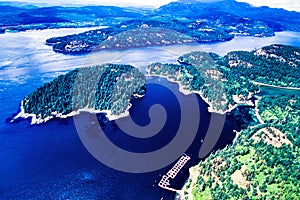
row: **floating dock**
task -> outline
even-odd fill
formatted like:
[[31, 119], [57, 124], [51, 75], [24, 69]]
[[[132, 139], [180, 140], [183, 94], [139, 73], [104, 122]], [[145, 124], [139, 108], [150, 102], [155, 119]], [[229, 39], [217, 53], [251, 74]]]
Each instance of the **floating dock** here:
[[167, 173], [167, 174], [162, 176], [162, 178], [158, 184], [158, 186], [164, 189], [174, 192], [181, 193], [181, 190], [177, 190], [170, 187], [170, 179], [174, 179], [180, 171], [190, 159], [189, 155], [183, 154], [173, 167]]

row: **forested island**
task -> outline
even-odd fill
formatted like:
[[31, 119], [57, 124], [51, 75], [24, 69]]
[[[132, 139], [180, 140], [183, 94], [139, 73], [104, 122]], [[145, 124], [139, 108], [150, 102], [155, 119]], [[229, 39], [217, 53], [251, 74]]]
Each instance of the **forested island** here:
[[[269, 37], [274, 36], [276, 31], [296, 31], [300, 30], [299, 13], [292, 12], [264, 7], [257, 9], [245, 3], [236, 2], [232, 0], [213, 2], [193, 1], [185, 1], [173, 2], [169, 4], [153, 10], [142, 10], [142, 12], [135, 11], [135, 16], [125, 17], [116, 17], [112, 23], [104, 23], [100, 24], [107, 27], [74, 35], [70, 35], [61, 37], [49, 38], [46, 43], [53, 46], [53, 50], [57, 52], [70, 54], [87, 53], [95, 50], [155, 46], [188, 43], [192, 41], [196, 43], [219, 42], [228, 41], [237, 36]], [[157, 32], [158, 28], [165, 32], [168, 29], [179, 33], [170, 35]], [[142, 40], [137, 41], [132, 39], [138, 35], [131, 32], [134, 31], [139, 31], [140, 35], [143, 35]], [[185, 35], [188, 39], [183, 40], [181, 35]], [[154, 34], [144, 34], [148, 31]], [[150, 29], [145, 30], [146, 27]]]
[[130, 104], [130, 98], [139, 98], [145, 94], [145, 79], [143, 74], [137, 69], [129, 65], [123, 65], [105, 64], [107, 65], [96, 66], [76, 69], [71, 71], [64, 75], [60, 75], [52, 81], [43, 85], [27, 96], [22, 100], [21, 107], [21, 113], [15, 117], [21, 117], [25, 118], [32, 117], [32, 123], [41, 123], [53, 118], [60, 117], [68, 117], [77, 114], [82, 111], [101, 113], [99, 112], [106, 113], [108, 117], [112, 119], [127, 111]]
[[[116, 31], [110, 28], [106, 28], [85, 33], [71, 36], [66, 44], [65, 41], [61, 42], [60, 41], [65, 39], [58, 38], [54, 38], [47, 40], [47, 44], [51, 44], [55, 43], [53, 46], [53, 50], [57, 52], [64, 53], [70, 53], [74, 54], [79, 53], [84, 53], [101, 50], [108, 49], [123, 49], [144, 47], [156, 45], [172, 45], [180, 43], [192, 43], [195, 41], [190, 37], [170, 29], [158, 28], [150, 28], [145, 25], [140, 28], [134, 29], [127, 31], [122, 32]], [[87, 37], [91, 39], [86, 40]], [[87, 36], [88, 33], [91, 37]]]
[[[111, 6], [60, 7], [60, 6], [31, 5], [6, 2], [0, 2], [0, 7], [1, 11], [0, 18], [0, 33], [57, 28], [102, 27], [98, 29], [74, 35], [70, 35], [59, 37], [49, 38], [45, 43], [53, 46], [53, 50], [57, 52], [69, 54], [86, 53], [97, 50], [110, 49], [117, 49], [178, 44], [195, 42], [196, 43], [219, 42], [228, 41], [237, 36], [269, 37], [274, 36], [277, 31], [300, 31], [300, 14], [296, 12], [291, 12], [280, 9], [276, 9], [265, 7], [255, 8], [246, 3], [237, 2], [233, 0], [227, 0], [215, 2], [209, 2], [189, 0], [181, 0], [183, 1], [173, 2], [156, 9], [147, 9], [127, 8]], [[134, 40], [133, 38], [137, 37], [136, 31], [143, 35], [142, 40]], [[167, 34], [163, 34], [160, 32], [168, 32], [172, 35]], [[146, 31], [145, 27], [151, 28]]]
[[[57, 52], [66, 53], [85, 53], [97, 50], [106, 49], [113, 49], [139, 47], [156, 46], [175, 44], [190, 43], [192, 42], [197, 43], [218, 42], [229, 41], [236, 35], [240, 35], [262, 37], [274, 36], [274, 31], [261, 21], [247, 19], [233, 15], [221, 13], [222, 14], [214, 18], [209, 18], [202, 16], [202, 19], [188, 19], [180, 17], [174, 17], [170, 15], [156, 16], [145, 16], [144, 19], [134, 19], [115, 25], [111, 25], [106, 28], [90, 31], [74, 35], [64, 36], [65, 37], [50, 38], [45, 42], [49, 45], [53, 45], [53, 50]], [[142, 40], [132, 40], [139, 35], [143, 35]], [[148, 32], [152, 32], [155, 34], [145, 34], [146, 29]], [[111, 45], [112, 40], [116, 45]], [[183, 34], [186, 39], [182, 40]]]

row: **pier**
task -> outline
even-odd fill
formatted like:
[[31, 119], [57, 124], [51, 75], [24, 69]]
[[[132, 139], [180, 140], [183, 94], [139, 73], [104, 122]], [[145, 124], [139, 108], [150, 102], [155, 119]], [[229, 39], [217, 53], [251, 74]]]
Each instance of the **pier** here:
[[167, 173], [167, 174], [162, 176], [162, 178], [158, 184], [158, 186], [162, 188], [173, 192], [178, 192], [176, 193], [181, 194], [181, 190], [177, 190], [170, 187], [170, 179], [174, 179], [187, 162], [191, 159], [190, 158], [188, 155], [184, 154], [183, 154], [173, 167]]

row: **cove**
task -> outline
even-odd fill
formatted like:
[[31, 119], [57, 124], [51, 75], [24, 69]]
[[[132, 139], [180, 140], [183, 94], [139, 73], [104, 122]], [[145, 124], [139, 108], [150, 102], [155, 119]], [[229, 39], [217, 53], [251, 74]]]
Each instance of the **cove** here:
[[[1, 197], [5, 199], [16, 198], [47, 198], [56, 199], [60, 198], [93, 199], [140, 199], [151, 200], [163, 198], [172, 200], [176, 194], [162, 189], [157, 186], [160, 176], [168, 171], [174, 163], [162, 169], [153, 172], [140, 174], [120, 172], [104, 165], [94, 158], [83, 145], [78, 136], [73, 120], [69, 119], [59, 119], [50, 121], [45, 124], [30, 126], [28, 121], [21, 121], [17, 123], [7, 125], [2, 136], [0, 151], [0, 174], [1, 178], [0, 185], [2, 189]], [[132, 106], [129, 111], [132, 118], [138, 125], [145, 125], [150, 122], [148, 117], [149, 107], [155, 104], [159, 104], [165, 108], [169, 117], [163, 129], [156, 135], [148, 139], [137, 139], [129, 136], [120, 130], [112, 120], [102, 127], [107, 136], [114, 143], [124, 149], [135, 152], [148, 152], [161, 148], [174, 138], [180, 117], [178, 102], [172, 93], [159, 85], [147, 84], [147, 93], [144, 98], [132, 100]], [[188, 176], [188, 168], [199, 163], [198, 153], [201, 145], [201, 141], [205, 136], [211, 115], [207, 110], [207, 104], [198, 96], [201, 119], [199, 123], [199, 130], [193, 142], [185, 153], [191, 156], [191, 159], [172, 183], [172, 186], [179, 189], [184, 183]], [[226, 120], [222, 134], [213, 150], [222, 148], [231, 143], [234, 137], [232, 121]], [[164, 82], [184, 97], [187, 101], [189, 97], [179, 93], [177, 84], [171, 83], [164, 79], [155, 78], [159, 82]], [[79, 116], [86, 120], [92, 115], [88, 113], [83, 113]], [[121, 120], [126, 123], [126, 117]]]

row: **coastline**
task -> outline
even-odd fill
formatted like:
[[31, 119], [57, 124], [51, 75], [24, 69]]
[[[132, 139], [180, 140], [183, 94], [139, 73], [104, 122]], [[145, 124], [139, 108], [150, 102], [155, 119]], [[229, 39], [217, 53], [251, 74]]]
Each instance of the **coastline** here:
[[10, 121], [12, 122], [17, 119], [20, 118], [26, 119], [31, 117], [31, 125], [37, 124], [41, 124], [46, 122], [52, 119], [59, 118], [64, 119], [70, 117], [72, 117], [78, 115], [82, 112], [87, 112], [93, 114], [101, 114], [99, 113], [105, 114], [107, 118], [111, 121], [115, 120], [129, 116], [129, 109], [131, 108], [132, 104], [130, 103], [124, 112], [117, 115], [112, 114], [110, 110], [97, 110], [89, 108], [85, 107], [87, 108], [80, 109], [76, 111], [72, 111], [71, 113], [64, 115], [60, 113], [56, 112], [50, 113], [54, 115], [53, 116], [49, 116], [43, 119], [39, 118], [38, 118], [36, 114], [28, 113], [25, 112], [23, 106], [23, 101], [22, 101], [20, 106], [20, 110], [22, 110]]
[[255, 107], [254, 112], [255, 116], [258, 120], [260, 124], [264, 124], [265, 123], [259, 114], [258, 104], [260, 99], [259, 97], [256, 101], [255, 99]]
[[[36, 28], [24, 30], [13, 30], [9, 29], [13, 27], [9, 27], [8, 29], [7, 28], [4, 33], [1, 34], [8, 34], [25, 33], [33, 33], [43, 31], [61, 30], [62, 31], [77, 30], [74, 34], [78, 34], [79, 33], [93, 30], [106, 28], [108, 26], [98, 25], [94, 25], [96, 26], [91, 26], [73, 27], [54, 27], [42, 28], [34, 29]], [[18, 27], [18, 26], [19, 25], [15, 26]], [[63, 35], [62, 35], [60, 36], [65, 36]], [[71, 32], [70, 34], [72, 34]], [[59, 35], [58, 37], [60, 37]]]
[[[259, 114], [259, 110], [257, 107], [259, 100], [259, 99], [254, 102], [254, 104], [250, 101], [243, 101], [238, 98], [238, 96], [234, 96], [233, 98], [235, 103], [234, 105], [229, 105], [229, 107], [227, 110], [223, 111], [216, 110], [212, 107], [212, 103], [208, 101], [208, 98], [204, 98], [204, 97], [201, 92], [202, 91], [195, 91], [186, 89], [180, 82], [170, 78], [166, 75], [162, 75], [150, 74], [148, 68], [146, 68], [146, 73], [148, 73], [144, 76], [151, 77], [155, 77], [164, 78], [168, 80], [169, 82], [178, 84], [179, 86], [179, 90], [182, 94], [186, 95], [197, 94], [208, 104], [208, 112], [213, 113], [221, 114], [225, 114], [228, 112], [230, 112], [239, 106], [244, 105], [250, 105], [255, 107], [254, 112], [256, 118], [258, 119], [259, 123], [264, 124], [264, 122], [260, 116]], [[189, 178], [185, 180], [185, 182], [182, 188], [176, 192], [174, 200], [182, 200], [186, 199], [191, 200], [193, 199], [192, 192], [192, 187], [186, 188], [187, 183], [188, 184], [194, 184], [197, 182], [197, 178], [199, 175], [199, 170], [198, 172], [199, 167], [200, 166], [196, 165], [189, 168]], [[238, 137], [240, 133], [240, 131], [238, 131], [234, 130], [235, 136], [233, 143], [235, 142]], [[251, 97], [255, 94], [250, 92], [249, 97]]]
[[176, 81], [172, 79], [165, 75], [163, 75], [149, 74], [149, 70], [147, 68], [146, 70], [147, 74], [145, 76], [151, 77], [155, 77], [164, 78], [168, 80], [169, 82], [178, 84], [179, 86], [179, 91], [183, 94], [185, 95], [198, 94], [201, 98], [203, 100], [208, 104], [208, 112], [223, 115], [229, 112], [230, 112], [236, 108], [241, 105], [248, 105], [247, 102], [236, 103], [235, 105], [229, 105], [227, 110], [223, 111], [224, 110], [217, 110], [212, 107], [212, 102], [209, 102], [208, 98], [205, 98], [201, 92], [202, 91], [189, 90], [185, 88], [184, 87], [179, 81]]

